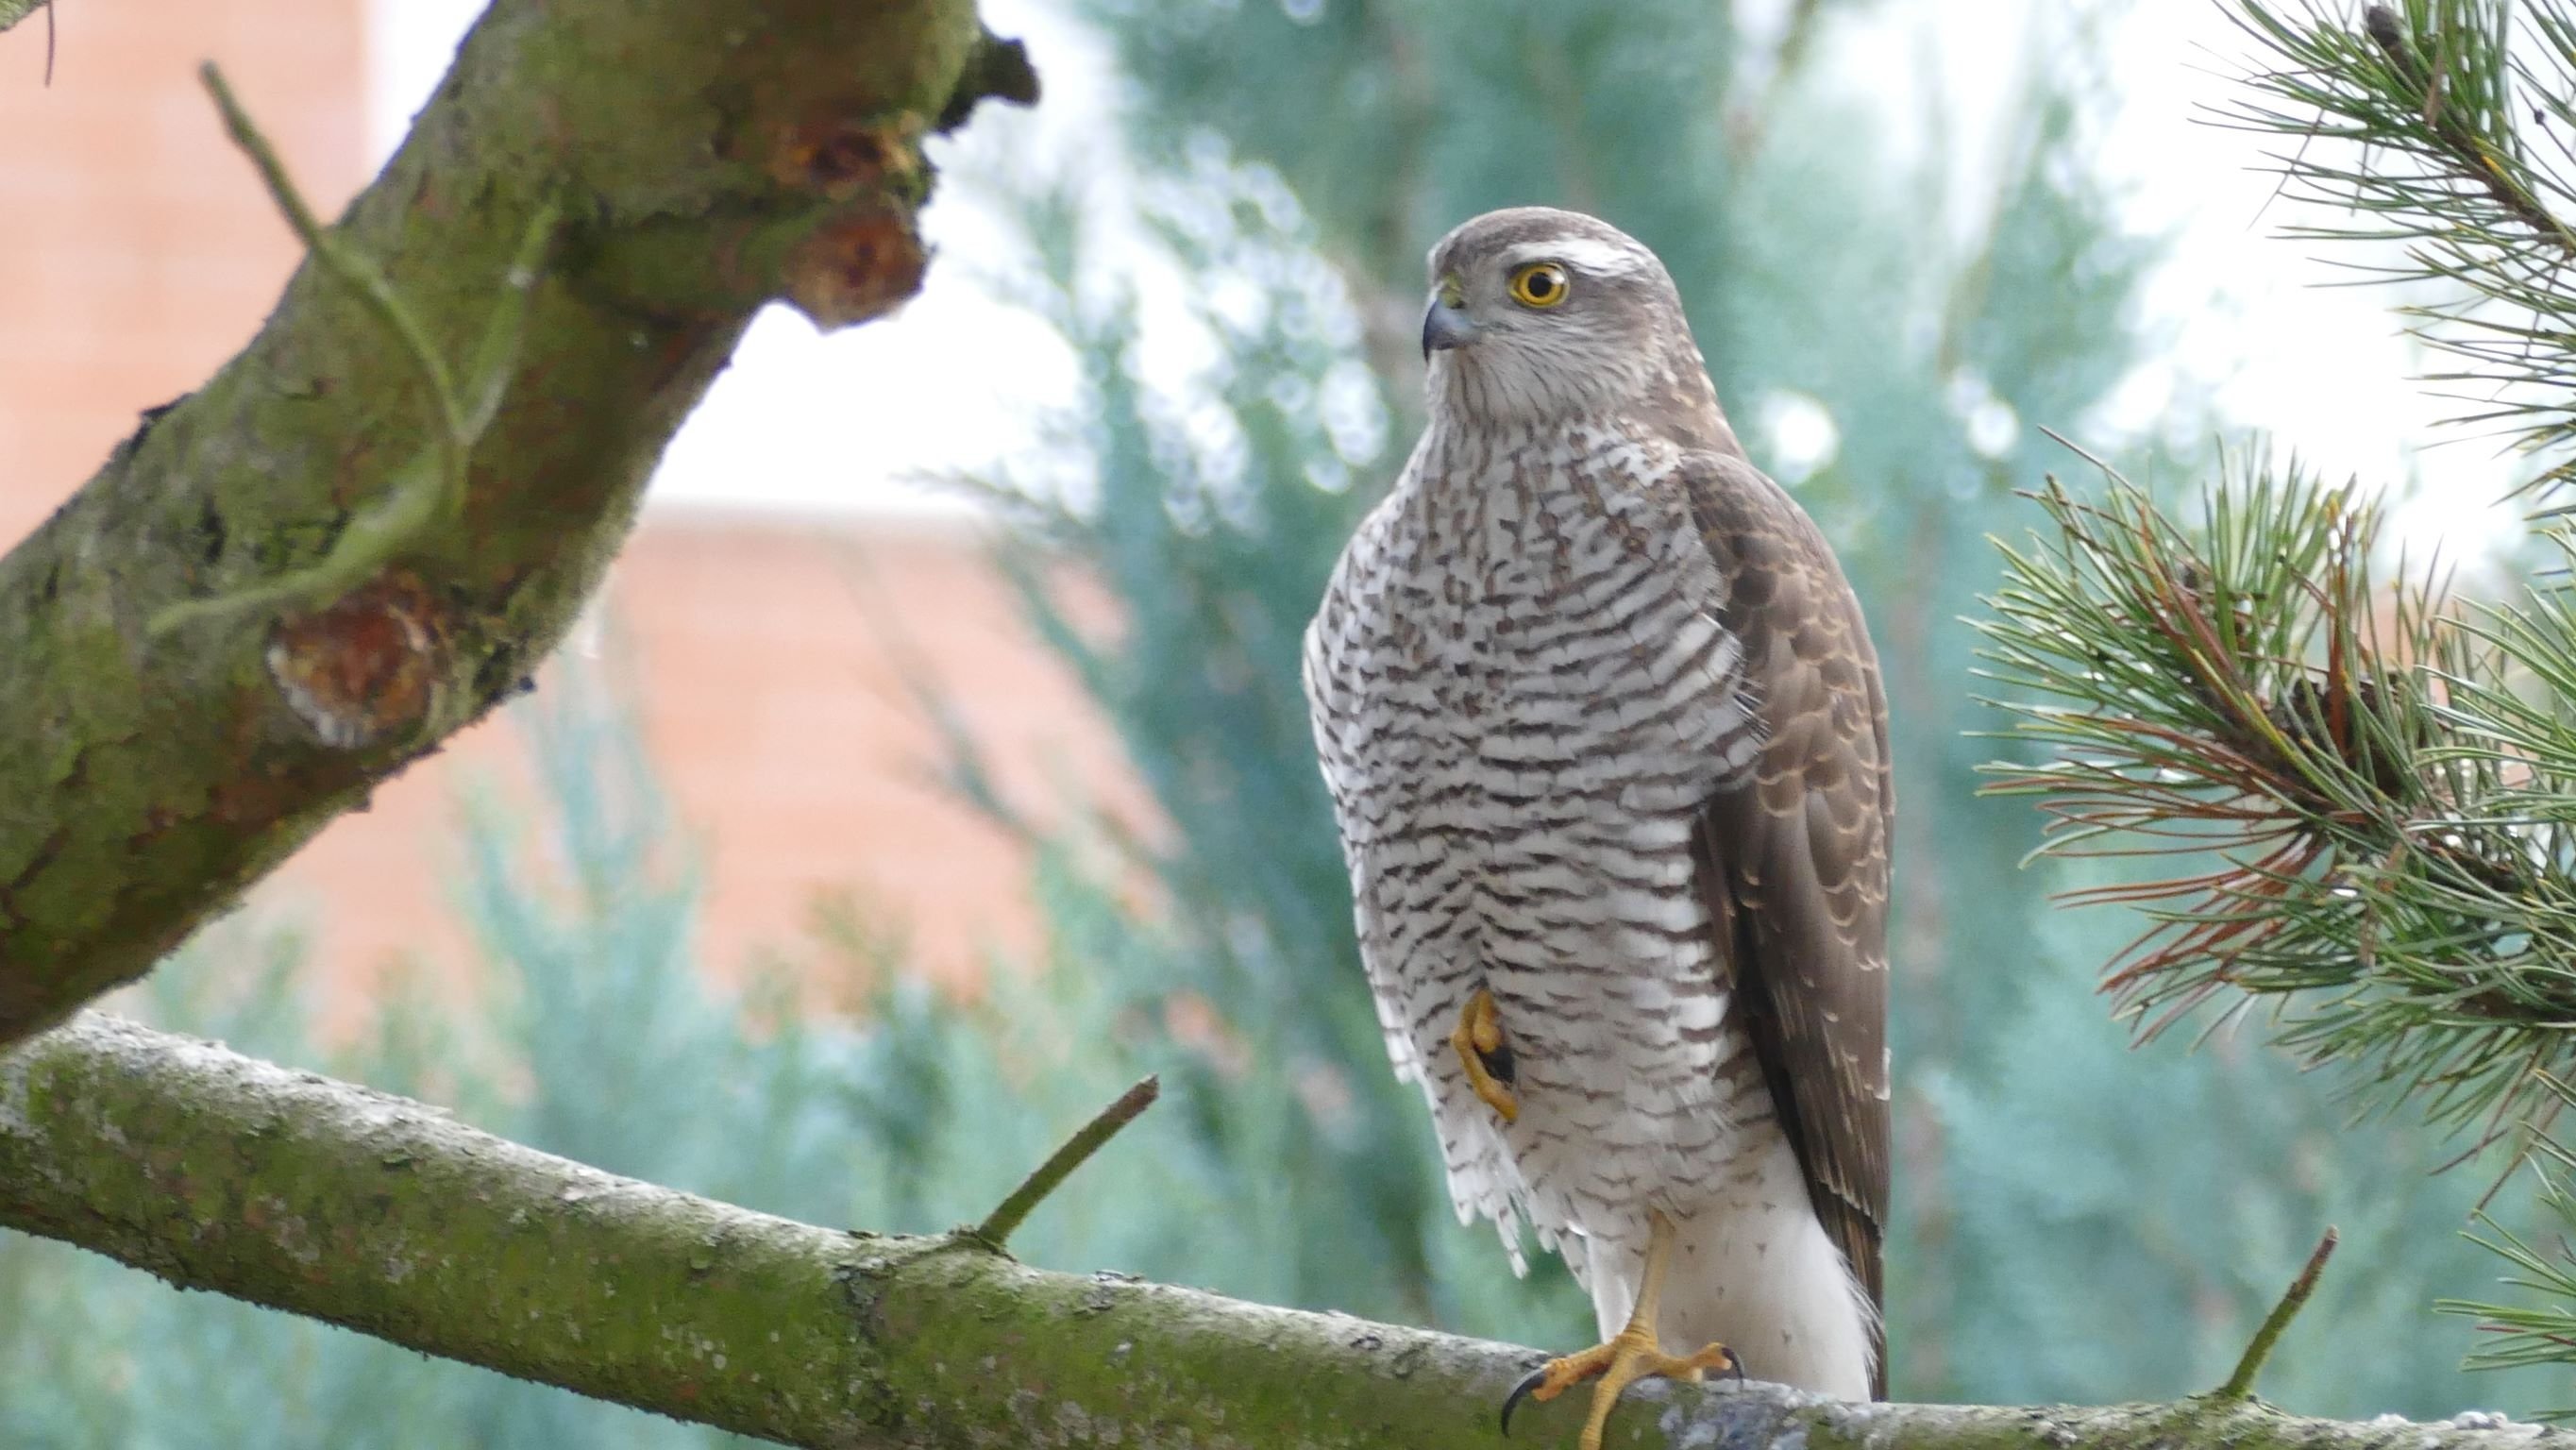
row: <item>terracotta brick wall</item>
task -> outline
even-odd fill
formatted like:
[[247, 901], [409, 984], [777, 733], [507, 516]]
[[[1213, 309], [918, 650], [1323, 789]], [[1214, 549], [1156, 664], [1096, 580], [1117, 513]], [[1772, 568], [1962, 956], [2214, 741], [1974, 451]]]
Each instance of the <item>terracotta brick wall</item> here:
[[[906, 686], [906, 660], [924, 668], [989, 752], [1002, 790], [1039, 822], [1056, 818], [1071, 787], [1135, 822], [1148, 811], [1106, 731], [1069, 675], [1028, 636], [969, 529], [915, 520], [794, 521], [651, 510], [612, 573], [597, 620], [571, 647], [597, 651], [600, 674], [635, 690], [646, 742], [707, 885], [701, 959], [721, 972], [738, 971], [760, 948], [796, 946], [818, 898], [850, 891], [909, 935], [911, 968], [959, 987], [978, 981], [987, 952], [1027, 953], [1039, 929], [1026, 901], [1028, 858], [1008, 835], [936, 787], [937, 740]], [[463, 853], [455, 834], [466, 789], [494, 785], [521, 811], [531, 809], [522, 743], [505, 713], [380, 790], [368, 812], [338, 820], [259, 892], [263, 905], [315, 928], [321, 957], [358, 983], [401, 951], [439, 968], [472, 961], [449, 897]]]
[[[794, 939], [816, 894], [854, 887], [909, 919], [918, 968], [954, 982], [974, 979], [984, 948], [1025, 949], [1036, 934], [1022, 891], [1027, 861], [1003, 834], [928, 787], [931, 736], [908, 700], [883, 624], [891, 616], [960, 701], [1012, 789], [1041, 806], [1077, 780], [1136, 804], [1108, 735], [1066, 676], [1020, 628], [968, 533], [921, 522], [731, 518], [651, 510], [608, 586], [609, 654], [631, 659], [647, 736], [709, 884], [703, 959], [733, 968], [759, 943]], [[80, 0], [62, 7], [56, 80], [44, 87], [41, 19], [0, 35], [0, 548], [20, 538], [89, 474], [145, 408], [179, 396], [250, 337], [293, 266], [297, 250], [245, 162], [224, 139], [194, 72], [204, 57], [219, 61], [319, 208], [332, 214], [365, 178], [362, 0]], [[379, 792], [371, 810], [341, 819], [254, 895], [254, 907], [303, 921], [347, 1008], [390, 955], [408, 951], [435, 972], [470, 979], [472, 958], [451, 906], [460, 792], [473, 776], [525, 781], [519, 745], [505, 720], [477, 729]]]
[[294, 266], [299, 249], [244, 158], [232, 147], [194, 72], [207, 58], [219, 63], [318, 210], [334, 215], [365, 179], [363, 0], [216, 0], [176, 5], [147, 0], [83, 0], [57, 6], [56, 75], [44, 84], [45, 21], [38, 16], [0, 35], [0, 540], [15, 541], [63, 499], [135, 425], [135, 413], [189, 390], [252, 335]]

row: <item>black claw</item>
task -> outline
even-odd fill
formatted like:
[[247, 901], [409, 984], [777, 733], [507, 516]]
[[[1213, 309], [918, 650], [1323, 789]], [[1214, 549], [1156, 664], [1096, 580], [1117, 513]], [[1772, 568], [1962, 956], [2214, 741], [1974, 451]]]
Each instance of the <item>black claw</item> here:
[[1501, 1407], [1500, 1418], [1501, 1433], [1508, 1438], [1511, 1420], [1518, 1404], [1545, 1380], [1549, 1365], [1544, 1363], [1523, 1377], [1512, 1389]]

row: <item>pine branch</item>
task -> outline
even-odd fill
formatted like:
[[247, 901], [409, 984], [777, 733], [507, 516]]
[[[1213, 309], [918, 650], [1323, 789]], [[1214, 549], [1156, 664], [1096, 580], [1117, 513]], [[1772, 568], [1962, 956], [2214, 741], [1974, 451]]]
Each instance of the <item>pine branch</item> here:
[[[2576, 21], [2555, 4], [2521, 7], [2504, 0], [2420, 0], [2368, 6], [2357, 30], [2339, 5], [2307, 0], [2294, 6], [2234, 0], [2235, 19], [2261, 52], [2242, 99], [2215, 109], [2218, 123], [2290, 139], [2294, 149], [2271, 157], [2289, 197], [2344, 219], [2292, 223], [2286, 235], [2321, 241], [2399, 243], [2402, 262], [2378, 253], [2354, 266], [2365, 277], [2441, 284], [2448, 296], [2400, 308], [2416, 334], [2462, 366], [2430, 376], [2461, 404], [2455, 423], [2494, 425], [2528, 450], [2576, 441], [2576, 231], [2561, 213], [2576, 200], [2576, 156], [2562, 136], [2576, 125]], [[2563, 465], [2540, 480], [2553, 485], [2568, 478]]]
[[[480, 1133], [434, 1109], [94, 1014], [0, 1056], [0, 1224], [84, 1246], [169, 1280], [337, 1323], [424, 1352], [783, 1444], [861, 1450], [1193, 1444], [1251, 1450], [1475, 1450], [1572, 1444], [1582, 1397], [1534, 1407], [1516, 1440], [1499, 1437], [1493, 1410], [1538, 1355], [1526, 1350], [1338, 1316], [1267, 1308], [1118, 1276], [1032, 1270], [955, 1237], [921, 1239], [811, 1227], [600, 1172]], [[2157, 1444], [2179, 1450], [2376, 1450], [2400, 1439], [2412, 1450], [2576, 1450], [2576, 1433], [2298, 1420], [2251, 1404], [2132, 1405], [2095, 1409], [1829, 1403], [1773, 1385], [1638, 1385], [1611, 1423], [1619, 1445], [1783, 1450], [2065, 1450]]]
[[[2547, 1154], [2576, 1055], [2576, 654], [2576, 614], [2563, 577], [2518, 608], [2451, 609], [2431, 582], [2380, 592], [2369, 583], [2379, 511], [2303, 476], [2295, 463], [2279, 473], [2220, 479], [2198, 529], [2186, 529], [2116, 476], [2101, 504], [2079, 504], [2052, 480], [2043, 496], [2053, 536], [2007, 556], [2007, 580], [1984, 627], [1995, 674], [2018, 691], [2016, 735], [2049, 753], [1996, 766], [1997, 790], [2034, 796], [2049, 819], [2046, 852], [2188, 859], [2183, 873], [2080, 892], [2076, 899], [2137, 905], [2150, 924], [2105, 974], [2146, 1037], [2212, 1003], [2272, 1002], [2279, 1040], [2313, 1064], [2350, 1064], [2383, 1101], [2406, 1101], [2473, 1142]], [[2265, 55], [2221, 121], [2295, 142], [2273, 158], [2288, 196], [2340, 216], [2291, 226], [2294, 238], [2399, 244], [2403, 260], [2362, 263], [2365, 277], [2441, 285], [2446, 297], [2400, 308], [2418, 335], [2462, 364], [2427, 381], [2473, 388], [2455, 421], [2493, 425], [2532, 452], [2576, 444], [2576, 188], [2576, 20], [2561, 3], [2437, 0], [2367, 6], [2356, 26], [2339, 5], [2233, 0], [2236, 19]], [[2489, 1319], [2507, 1339], [2494, 1364], [2576, 1358], [2576, 1324], [2556, 1305]], [[2504, 1251], [2544, 1293], [2561, 1264], [2506, 1238]], [[2576, 479], [2576, 465], [2560, 461], [2540, 482]], [[2572, 537], [2553, 526], [2542, 537], [2566, 556]]]
[[[2151, 924], [2106, 970], [2107, 983], [2149, 1037], [2210, 1002], [2260, 996], [2280, 1007], [2278, 1039], [2312, 1063], [2350, 1063], [2378, 1092], [2487, 1143], [2544, 1151], [2570, 1075], [2576, 990], [2576, 611], [2562, 586], [2517, 609], [2451, 610], [2430, 582], [2379, 592], [2369, 584], [2379, 512], [2303, 477], [2294, 463], [2280, 474], [2220, 480], [2199, 529], [2184, 529], [2122, 479], [2100, 504], [2078, 504], [2052, 481], [2043, 497], [2055, 536], [2008, 559], [1986, 637], [1997, 675], [2020, 690], [2018, 735], [2053, 754], [1997, 766], [1998, 790], [2039, 798], [2052, 852], [2189, 859], [2186, 872], [2081, 892], [2076, 899], [2136, 904]], [[2334, 7], [2237, 1], [2238, 21], [2270, 58], [2223, 121], [2296, 141], [2276, 162], [2289, 195], [2345, 217], [2290, 227], [2296, 238], [2401, 243], [2403, 263], [2366, 263], [2365, 276], [2447, 285], [2453, 299], [2403, 307], [2417, 333], [2464, 364], [2431, 380], [2485, 389], [2459, 420], [2496, 424], [2532, 451], [2576, 442], [2576, 235], [2564, 220], [2572, 152], [2547, 129], [2576, 123], [2576, 25], [2559, 6], [2456, 0], [2368, 6], [2357, 29]], [[2514, 1348], [2535, 1358], [2541, 1340], [2534, 1320]]]
[[[2512, 154], [2465, 117], [2474, 113], [2449, 101], [2445, 74], [2435, 72], [2417, 52], [2396, 12], [2385, 4], [2373, 4], [2364, 11], [2364, 32], [2388, 59], [2391, 68], [2417, 99], [2417, 114], [2452, 170], [2476, 183], [2501, 208], [2535, 236], [2576, 257], [2576, 236], [2542, 203], [2521, 168], [2509, 166], [2505, 158]], [[2455, 27], [2452, 32], [2480, 36], [2483, 28]]]
[[2556, 802], [2576, 800], [2576, 734], [2519, 688], [2531, 676], [2576, 682], [2576, 637], [2508, 614], [2462, 615], [2429, 583], [2385, 591], [2371, 582], [2379, 513], [2292, 470], [2223, 479], [2189, 530], [2117, 474], [2098, 503], [2080, 502], [2053, 479], [2038, 497], [2054, 529], [2028, 548], [2005, 547], [2006, 582], [1988, 602], [1983, 655], [2032, 754], [1990, 766], [1993, 793], [2032, 796], [2048, 820], [2042, 852], [2187, 862], [2181, 873], [2076, 892], [2072, 900], [2137, 905], [2151, 924], [2105, 971], [2123, 1011], [2150, 1037], [2228, 992], [2281, 1002], [2281, 1040], [2312, 1062], [2354, 1063], [2391, 1099], [2415, 1099], [2437, 1122], [2513, 1134], [2545, 1120], [2576, 1057], [2562, 1024], [2576, 1019], [2576, 840]]

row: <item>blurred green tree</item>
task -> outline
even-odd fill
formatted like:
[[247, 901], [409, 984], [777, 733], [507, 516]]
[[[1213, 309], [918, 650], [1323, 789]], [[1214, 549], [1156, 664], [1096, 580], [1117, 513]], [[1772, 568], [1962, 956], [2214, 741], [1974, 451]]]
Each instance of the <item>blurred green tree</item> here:
[[[2426, 1326], [2432, 1298], [2481, 1283], [2477, 1254], [2458, 1240], [2480, 1183], [2424, 1179], [2439, 1154], [2396, 1127], [2349, 1134], [2335, 1093], [2249, 1040], [2193, 1056], [2133, 1053], [2090, 990], [2091, 970], [2135, 924], [2057, 913], [2046, 894], [2082, 878], [2019, 865], [2036, 829], [2013, 803], [1979, 799], [1972, 610], [1995, 569], [1987, 538], [2025, 520], [2012, 493], [2066, 460], [2041, 427], [2098, 434], [2099, 408], [2145, 349], [2133, 297], [2156, 248], [2123, 230], [2089, 153], [2102, 121], [2104, 9], [2034, 12], [2011, 93], [1900, 108], [1829, 63], [1862, 28], [1926, 22], [1927, 4], [1495, 3], [1095, 0], [1126, 74], [1143, 209], [1218, 360], [1189, 385], [1153, 383], [1118, 257], [1078, 201], [1050, 194], [1029, 208], [1039, 307], [1075, 347], [1086, 389], [1058, 439], [1074, 458], [978, 480], [1020, 507], [1025, 531], [1005, 555], [1038, 623], [1114, 718], [1169, 827], [1137, 850], [1169, 894], [1171, 927], [1104, 960], [1156, 963], [1169, 977], [1113, 968], [1137, 993], [1196, 995], [1253, 1042], [1244, 1073], [1283, 1075], [1249, 1122], [1199, 1113], [1217, 1156], [1278, 1165], [1270, 1278], [1288, 1299], [1554, 1345], [1586, 1339], [1583, 1311], [1552, 1264], [1517, 1291], [1482, 1231], [1453, 1228], [1421, 1105], [1389, 1079], [1351, 944], [1346, 881], [1313, 765], [1297, 683], [1298, 639], [1342, 538], [1392, 475], [1413, 423], [1422, 254], [1448, 225], [1491, 206], [1547, 201], [1602, 213], [1660, 251], [1749, 448], [1820, 519], [1866, 599], [1891, 686], [1899, 776], [1898, 1213], [1890, 1247], [1893, 1355], [1900, 1398], [2103, 1400], [2186, 1393], [2217, 1384], [2325, 1221], [2371, 1244], [2370, 1272], [2326, 1291], [2339, 1325], [2332, 1360], [2284, 1358], [2270, 1383], [2305, 1411], [2440, 1413], [2518, 1386], [2459, 1378], [2465, 1326]], [[1109, 584], [1122, 620], [1107, 637], [1078, 629], [1047, 562], [1068, 550]], [[960, 739], [956, 779], [972, 795], [983, 773]], [[1990, 151], [1948, 144], [2000, 116]]]

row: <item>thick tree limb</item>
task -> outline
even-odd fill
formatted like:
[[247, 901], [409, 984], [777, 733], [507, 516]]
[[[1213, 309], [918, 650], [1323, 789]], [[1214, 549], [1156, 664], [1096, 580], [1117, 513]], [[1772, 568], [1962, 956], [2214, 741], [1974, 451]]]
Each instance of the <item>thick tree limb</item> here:
[[[1130, 1446], [1564, 1449], [1583, 1405], [1539, 1405], [1506, 1443], [1494, 1428], [1495, 1407], [1537, 1353], [1341, 1317], [1269, 1309], [1108, 1275], [1079, 1277], [1025, 1268], [965, 1237], [929, 1240], [817, 1229], [612, 1176], [490, 1137], [426, 1107], [94, 1014], [0, 1056], [0, 1223], [88, 1247], [172, 1281], [330, 1320], [425, 1352], [796, 1445], [846, 1447]], [[2240, 1401], [2080, 1410], [1828, 1405], [1770, 1386], [1644, 1386], [1612, 1422], [1613, 1445], [1771, 1450], [2063, 1450], [2080, 1445], [2187, 1450], [2569, 1450], [2576, 1436], [2551, 1430], [2300, 1420]]]
[[189, 603], [246, 596], [333, 557], [335, 542], [382, 519], [388, 490], [439, 443], [419, 360], [348, 285], [308, 259], [258, 338], [197, 393], [149, 417], [73, 501], [0, 563], [0, 1044], [21, 1038], [136, 975], [371, 787], [519, 688], [564, 631], [627, 531], [646, 475], [760, 304], [784, 297], [827, 326], [875, 317], [916, 290], [924, 260], [913, 222], [930, 180], [918, 142], [985, 94], [1033, 95], [1025, 56], [981, 31], [970, 0], [496, 0], [398, 155], [334, 229], [339, 246], [373, 265], [450, 369], [475, 359], [517, 254], [545, 205], [564, 211], [491, 424], [474, 439], [463, 491], [391, 543], [370, 538], [363, 579], [335, 597], [288, 607], [188, 609]]

